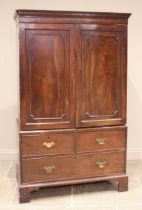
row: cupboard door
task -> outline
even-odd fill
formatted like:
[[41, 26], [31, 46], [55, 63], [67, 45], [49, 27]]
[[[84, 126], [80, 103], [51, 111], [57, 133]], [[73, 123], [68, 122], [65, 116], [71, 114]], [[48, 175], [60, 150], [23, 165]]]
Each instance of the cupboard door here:
[[72, 53], [73, 43], [71, 46], [70, 42], [74, 43], [72, 31], [68, 28], [62, 24], [28, 24], [22, 25], [21, 23], [20, 36], [21, 42], [20, 50], [21, 54], [20, 58], [20, 83], [21, 89], [20, 93], [21, 99], [21, 128], [25, 130], [34, 129], [41, 129], [68, 128], [73, 127], [74, 123], [74, 79], [73, 81], [74, 74], [70, 67], [72, 60]]
[[118, 125], [125, 124], [126, 106], [126, 28], [123, 26], [113, 26], [81, 25], [80, 38], [81, 36], [80, 49], [80, 53], [81, 59], [80, 64], [80, 68], [77, 75], [80, 75], [80, 79], [77, 84], [78, 84], [78, 106], [77, 126], [80, 127], [97, 126], [114, 125]]

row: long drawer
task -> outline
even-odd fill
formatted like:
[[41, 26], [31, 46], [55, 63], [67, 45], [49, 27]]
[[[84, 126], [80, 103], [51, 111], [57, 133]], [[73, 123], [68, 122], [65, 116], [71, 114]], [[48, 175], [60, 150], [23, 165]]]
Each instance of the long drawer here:
[[89, 177], [100, 176], [116, 174], [123, 173], [125, 170], [125, 153], [120, 151], [118, 152], [100, 152], [100, 154], [96, 155], [92, 154], [80, 155], [72, 156], [74, 155], [54, 156], [50, 157], [38, 158], [23, 159], [22, 162], [22, 183], [36, 182], [49, 181], [60, 180], [75, 179]]
[[126, 147], [126, 131], [127, 133], [126, 127], [121, 127], [123, 128], [108, 128], [94, 129], [91, 131], [89, 131], [81, 130], [77, 132], [76, 147], [76, 149], [77, 153], [88, 152], [92, 152], [104, 150], [108, 150], [121, 149]]
[[22, 157], [33, 156], [49, 155], [68, 154], [73, 154], [74, 152], [74, 141], [75, 141], [74, 137], [74, 133], [68, 132], [70, 133], [53, 133], [43, 134], [29, 135], [22, 135], [21, 138], [21, 153]]

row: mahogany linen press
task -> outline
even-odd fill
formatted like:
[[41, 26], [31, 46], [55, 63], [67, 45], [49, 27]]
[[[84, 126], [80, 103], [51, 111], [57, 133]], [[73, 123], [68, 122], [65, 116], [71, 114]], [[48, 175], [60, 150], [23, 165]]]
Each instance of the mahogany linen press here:
[[127, 137], [126, 116], [127, 70], [127, 25], [130, 14], [126, 13], [79, 12], [73, 11], [16, 10], [16, 18], [19, 29], [19, 41], [20, 103], [19, 130], [20, 142], [19, 140], [20, 160], [18, 172], [20, 202], [26, 202], [30, 201], [30, 193], [42, 187], [48, 187], [64, 185], [70, 185], [108, 180], [118, 182], [118, 191], [126, 191], [128, 188], [128, 178], [126, 174], [126, 153]]

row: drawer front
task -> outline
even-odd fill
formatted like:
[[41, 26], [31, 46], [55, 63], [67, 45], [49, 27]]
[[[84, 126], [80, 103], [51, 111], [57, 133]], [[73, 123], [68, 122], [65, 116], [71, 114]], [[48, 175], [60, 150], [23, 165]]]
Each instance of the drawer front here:
[[21, 139], [21, 149], [22, 157], [28, 156], [43, 155], [47, 155], [66, 154], [73, 154], [74, 150], [74, 134], [72, 133], [66, 133], [64, 134], [55, 134], [37, 135], [22, 135]]
[[22, 179], [23, 183], [33, 182], [52, 181], [83, 178], [88, 177], [100, 176], [116, 174], [124, 173], [125, 171], [125, 153], [123, 152], [112, 152], [108, 153], [106, 152], [102, 152], [98, 155], [88, 154], [87, 155], [67, 156], [55, 156], [43, 158], [37, 158], [23, 159], [22, 162]]
[[110, 150], [122, 148], [125, 148], [126, 142], [126, 128], [121, 128], [123, 129], [105, 129], [97, 130], [86, 132], [78, 132], [77, 137], [76, 143], [76, 147], [77, 153], [86, 152], [91, 152], [103, 150]]

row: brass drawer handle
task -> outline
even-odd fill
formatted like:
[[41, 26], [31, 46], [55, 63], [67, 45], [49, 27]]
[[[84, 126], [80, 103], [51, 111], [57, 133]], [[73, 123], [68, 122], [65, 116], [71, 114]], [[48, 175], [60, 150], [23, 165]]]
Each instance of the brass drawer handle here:
[[102, 145], [106, 144], [108, 139], [106, 138], [97, 138], [96, 141], [98, 145]]
[[53, 165], [51, 166], [47, 166], [43, 167], [43, 170], [47, 173], [52, 173], [55, 168], [55, 166]]
[[49, 149], [54, 147], [55, 145], [55, 143], [53, 142], [45, 142], [43, 143], [43, 147], [44, 147]]
[[108, 163], [106, 160], [98, 160], [97, 159], [96, 164], [98, 167], [99, 168], [101, 169], [106, 167]]

